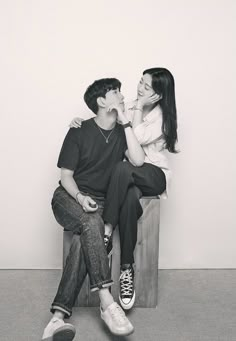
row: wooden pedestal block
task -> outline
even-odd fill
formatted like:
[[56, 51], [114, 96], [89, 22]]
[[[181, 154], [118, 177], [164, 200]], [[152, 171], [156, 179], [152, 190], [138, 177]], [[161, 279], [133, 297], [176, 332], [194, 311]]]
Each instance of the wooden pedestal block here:
[[[138, 233], [137, 242], [134, 254], [135, 262], [135, 286], [136, 296], [135, 307], [157, 307], [158, 266], [159, 236], [160, 206], [160, 200], [155, 197], [142, 197], [140, 201], [143, 208], [143, 214], [138, 223]], [[112, 275], [113, 283], [111, 291], [114, 298], [118, 303], [119, 287], [120, 265], [120, 249], [119, 230], [117, 226], [113, 235]], [[75, 306], [99, 306], [99, 301], [97, 292], [90, 292], [89, 278], [87, 276], [77, 300]], [[72, 236], [72, 232], [66, 231], [64, 233], [63, 248], [63, 267], [69, 250]]]

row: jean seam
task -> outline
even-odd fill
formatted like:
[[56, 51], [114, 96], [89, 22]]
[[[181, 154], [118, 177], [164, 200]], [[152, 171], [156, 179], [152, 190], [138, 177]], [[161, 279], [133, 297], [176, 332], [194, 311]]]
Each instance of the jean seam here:
[[[55, 200], [55, 204], [58, 204], [61, 208], [65, 208], [64, 207], [60, 202], [56, 201]], [[67, 213], [68, 211], [72, 216], [74, 212], [72, 211], [74, 210], [67, 209]], [[79, 205], [82, 209], [82, 207], [78, 202], [77, 205]], [[84, 213], [86, 213], [82, 211], [81, 214], [82, 215]]]
[[53, 302], [52, 307], [51, 305], [51, 310], [59, 310], [65, 313], [70, 317], [72, 314], [72, 310], [68, 308], [63, 304], [57, 302]]
[[113, 280], [110, 279], [110, 280], [103, 281], [90, 286], [90, 291], [93, 291], [100, 290], [100, 286], [101, 288], [105, 288], [108, 287], [114, 284]]

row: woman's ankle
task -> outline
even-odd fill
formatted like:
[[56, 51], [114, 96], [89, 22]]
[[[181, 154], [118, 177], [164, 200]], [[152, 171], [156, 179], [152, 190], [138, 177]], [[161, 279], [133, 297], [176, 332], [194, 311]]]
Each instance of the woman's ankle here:
[[133, 265], [129, 263], [124, 263], [126, 264], [121, 264], [120, 268], [122, 269], [120, 270], [126, 270], [130, 268], [134, 269], [133, 268]]
[[109, 223], [105, 223], [105, 235], [111, 236], [112, 232], [113, 232], [113, 228], [111, 224]]

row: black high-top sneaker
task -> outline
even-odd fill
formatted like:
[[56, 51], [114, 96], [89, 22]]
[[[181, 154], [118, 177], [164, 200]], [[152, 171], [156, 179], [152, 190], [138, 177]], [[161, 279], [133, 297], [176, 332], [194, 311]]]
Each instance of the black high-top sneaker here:
[[121, 269], [120, 280], [120, 289], [119, 300], [121, 305], [123, 309], [128, 310], [132, 308], [134, 304], [135, 300], [134, 280], [134, 270], [131, 264], [127, 267]]

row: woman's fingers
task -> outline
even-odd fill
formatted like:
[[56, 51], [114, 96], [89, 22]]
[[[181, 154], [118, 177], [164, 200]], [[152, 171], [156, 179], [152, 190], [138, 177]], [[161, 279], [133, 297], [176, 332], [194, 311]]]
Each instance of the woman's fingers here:
[[158, 100], [160, 96], [156, 94], [153, 94], [150, 98], [151, 102], [154, 103], [157, 101], [158, 101]]
[[82, 123], [84, 120], [85, 119], [79, 118], [75, 118], [75, 125], [76, 123], [77, 127], [81, 127]]
[[78, 123], [72, 122], [69, 124], [70, 129], [71, 128], [79, 128], [82, 126], [77, 124]]
[[70, 128], [80, 128], [84, 119], [77, 117], [75, 117], [71, 122], [69, 125]]

